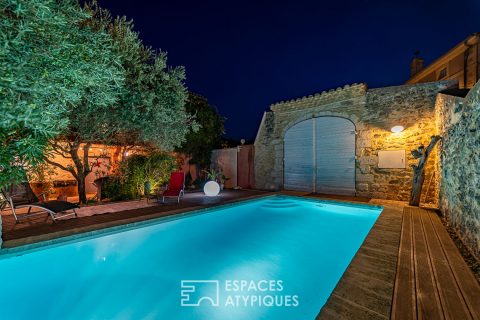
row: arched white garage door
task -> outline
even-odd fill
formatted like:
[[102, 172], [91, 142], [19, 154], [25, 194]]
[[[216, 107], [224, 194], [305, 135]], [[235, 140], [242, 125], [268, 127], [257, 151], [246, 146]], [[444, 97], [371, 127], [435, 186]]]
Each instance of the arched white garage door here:
[[355, 195], [355, 128], [352, 122], [346, 119], [338, 117], [319, 117], [300, 122], [287, 130], [284, 139], [284, 189], [289, 190], [308, 191], [322, 193], [350, 195]]

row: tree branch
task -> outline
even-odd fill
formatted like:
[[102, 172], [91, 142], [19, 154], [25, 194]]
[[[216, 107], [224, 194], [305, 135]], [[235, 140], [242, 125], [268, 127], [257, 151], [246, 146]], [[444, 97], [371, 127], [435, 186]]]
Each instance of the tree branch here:
[[431, 137], [431, 141], [426, 149], [423, 145], [419, 146], [417, 149], [412, 151], [411, 153], [413, 157], [419, 160], [417, 165], [413, 164], [411, 166], [413, 170], [414, 174], [413, 179], [413, 185], [410, 197], [409, 205], [414, 206], [419, 206], [422, 191], [422, 187], [425, 175], [424, 172], [425, 165], [428, 159], [429, 155], [435, 146], [438, 141], [442, 139], [440, 136], [436, 135]]
[[55, 142], [54, 143], [53, 141], [52, 146], [54, 149], [59, 149], [55, 151], [59, 152], [57, 151], [59, 150], [63, 153], [69, 153], [69, 150], [66, 148], [62, 147], [59, 143]]
[[53, 153], [56, 155], [58, 155], [66, 159], [70, 159], [73, 158], [67, 155], [61, 151], [53, 149], [52, 152]]
[[70, 148], [71, 146], [69, 153], [70, 153], [72, 157], [72, 161], [73, 161], [77, 170], [77, 176], [80, 180], [80, 177], [84, 176], [84, 167], [80, 158], [78, 155], [78, 151], [80, 144], [77, 140], [72, 143], [69, 142]]
[[77, 180], [78, 176], [73, 168], [69, 168], [62, 165], [51, 160], [46, 157], [43, 159], [49, 164], [59, 168], [70, 173], [71, 173]]

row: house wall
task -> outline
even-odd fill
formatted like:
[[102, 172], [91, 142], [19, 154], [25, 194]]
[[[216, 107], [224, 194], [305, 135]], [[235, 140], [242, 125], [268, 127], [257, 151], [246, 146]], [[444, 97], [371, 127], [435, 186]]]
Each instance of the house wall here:
[[[480, 34], [476, 32], [443, 55], [411, 77], [406, 83], [410, 84], [430, 82], [440, 80], [457, 80], [459, 84], [459, 88], [472, 88], [480, 77], [480, 57], [479, 42]], [[441, 76], [441, 71], [443, 70], [447, 71], [444, 77]]]
[[480, 261], [480, 81], [475, 86], [464, 99], [441, 94], [438, 96], [436, 105], [437, 111], [437, 121], [439, 133], [443, 138], [439, 164], [440, 170], [440, 209], [450, 225], [454, 228], [464, 243]]
[[[356, 84], [314, 95], [272, 105], [269, 111], [265, 113], [255, 141], [255, 175], [256, 187], [262, 189], [277, 190], [283, 188], [283, 138], [287, 129], [299, 122], [313, 117], [328, 116], [337, 116], [347, 118], [356, 125], [356, 187], [357, 195], [361, 196], [399, 200], [408, 200], [411, 188], [412, 172], [410, 165], [417, 162], [410, 154], [411, 150], [415, 149], [422, 144], [428, 144], [431, 135], [435, 134], [436, 130], [434, 109], [436, 93], [444, 89], [457, 86], [455, 81], [440, 82], [373, 89], [368, 89], [365, 84]], [[378, 154], [379, 150], [407, 150], [406, 169], [378, 169]], [[438, 175], [434, 154], [427, 166], [427, 182], [429, 186], [426, 190], [423, 202], [437, 202]], [[405, 131], [399, 134], [394, 134], [389, 130], [397, 124], [406, 127]]]

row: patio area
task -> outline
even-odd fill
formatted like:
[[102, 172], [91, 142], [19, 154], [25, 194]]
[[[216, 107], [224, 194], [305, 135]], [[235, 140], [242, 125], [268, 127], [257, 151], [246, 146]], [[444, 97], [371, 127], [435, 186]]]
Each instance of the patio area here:
[[[380, 216], [317, 318], [324, 319], [480, 319], [480, 285], [469, 268], [435, 212], [431, 210], [410, 207], [401, 202], [357, 197], [335, 196], [297, 192], [281, 192], [283, 194], [329, 200], [376, 204], [385, 206]], [[53, 224], [46, 215], [15, 225], [12, 216], [7, 212], [2, 213], [3, 224], [4, 252], [15, 252], [18, 246], [46, 241], [45, 243], [56, 243], [59, 238], [80, 233], [88, 233], [95, 230], [184, 213], [194, 210], [275, 194], [276, 193], [252, 190], [226, 190], [217, 197], [206, 197], [201, 193], [187, 193], [180, 204], [172, 202], [168, 204], [147, 204], [145, 200], [123, 203], [129, 209], [66, 220]], [[122, 203], [86, 207], [84, 211], [93, 210], [106, 211], [102, 206], [115, 206], [121, 209]]]

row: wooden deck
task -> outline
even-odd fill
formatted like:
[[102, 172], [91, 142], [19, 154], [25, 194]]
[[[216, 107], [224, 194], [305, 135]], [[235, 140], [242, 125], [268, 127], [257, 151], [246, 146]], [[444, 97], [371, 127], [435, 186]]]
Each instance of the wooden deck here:
[[327, 302], [316, 319], [393, 319], [398, 320], [421, 319], [480, 319], [480, 286], [444, 227], [440, 219], [434, 211], [404, 206], [403, 207], [387, 205]]
[[473, 274], [463, 259], [438, 217], [433, 211], [406, 207], [403, 216], [401, 237], [394, 294], [392, 305], [391, 319], [480, 319], [480, 286]]

